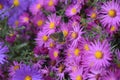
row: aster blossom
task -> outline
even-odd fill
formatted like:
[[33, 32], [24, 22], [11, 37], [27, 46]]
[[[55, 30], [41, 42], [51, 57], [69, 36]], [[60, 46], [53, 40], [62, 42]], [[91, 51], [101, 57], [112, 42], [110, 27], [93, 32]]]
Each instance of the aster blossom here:
[[90, 51], [89, 49], [87, 56], [86, 54], [86, 59], [85, 63], [90, 67], [97, 69], [102, 69], [103, 66], [104, 68], [110, 66], [110, 61], [112, 60], [111, 56], [112, 58], [111, 53], [111, 51], [110, 46], [107, 40], [102, 41], [104, 42], [96, 41], [92, 42], [89, 47], [90, 47]]
[[41, 73], [35, 68], [32, 66], [22, 65], [20, 69], [16, 71], [12, 79], [13, 80], [43, 80], [42, 77]]
[[111, 1], [106, 2], [101, 6], [100, 17], [100, 21], [104, 27], [106, 27], [111, 31], [116, 31], [117, 30], [120, 23], [120, 19], [119, 21], [120, 15], [120, 6], [118, 2], [113, 0]]
[[1, 42], [0, 43], [0, 63], [2, 64], [6, 61], [5, 58], [7, 57], [5, 53], [7, 53], [9, 51], [7, 46], [3, 44], [5, 43]]

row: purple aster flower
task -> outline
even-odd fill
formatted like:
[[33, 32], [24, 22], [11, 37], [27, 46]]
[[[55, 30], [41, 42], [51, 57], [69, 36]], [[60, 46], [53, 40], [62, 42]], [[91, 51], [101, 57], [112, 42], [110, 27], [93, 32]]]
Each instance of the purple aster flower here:
[[30, 21], [29, 14], [25, 12], [26, 13], [22, 13], [19, 17], [20, 26], [21, 25], [29, 25], [29, 19]]
[[105, 70], [100, 70], [90, 69], [90, 72], [87, 74], [88, 80], [102, 80], [103, 76], [107, 73], [106, 72]]
[[[112, 27], [112, 30], [116, 29], [117, 30], [120, 23], [120, 19], [119, 21], [120, 15], [120, 6], [118, 2], [114, 0], [107, 2], [105, 2], [101, 7], [101, 11], [99, 12], [101, 12], [100, 16], [100, 20], [103, 26], [109, 28], [111, 28]], [[113, 27], [111, 26], [115, 26]]]
[[20, 69], [16, 71], [12, 79], [13, 80], [44, 80], [42, 78], [42, 74], [38, 71], [39, 70], [35, 68], [30, 66], [24, 65], [22, 65]]
[[83, 28], [82, 28], [78, 25], [76, 26], [72, 26], [73, 30], [70, 31], [70, 41], [72, 42], [71, 47], [76, 47], [78, 43], [79, 40], [82, 39], [83, 30], [82, 32]]
[[11, 77], [14, 76], [14, 75], [16, 71], [16, 70], [20, 69], [22, 63], [21, 62], [19, 63], [15, 61], [13, 61], [13, 65], [10, 66], [9, 70], [9, 74]]
[[66, 56], [65, 62], [66, 63], [64, 63], [66, 67], [66, 71], [69, 72], [73, 72], [77, 71], [77, 68], [78, 70], [81, 66], [80, 63], [81, 59], [79, 58], [74, 57], [72, 56], [68, 56], [67, 58]]
[[62, 23], [60, 29], [61, 27], [61, 31], [62, 31], [65, 38], [67, 38], [69, 34], [69, 29], [70, 31], [68, 24], [64, 23]]
[[119, 80], [120, 78], [119, 79], [120, 73], [119, 76], [117, 74], [119, 73], [108, 71], [108, 74], [104, 76], [105, 77], [101, 80]]
[[16, 34], [14, 33], [10, 33], [10, 34], [6, 36], [5, 40], [10, 43], [11, 43], [11, 44], [15, 42], [16, 38]]
[[48, 34], [44, 31], [39, 31], [36, 39], [35, 39], [38, 46], [40, 47], [44, 45], [44, 47], [45, 47], [49, 46], [46, 44], [49, 42], [49, 38]]
[[42, 8], [44, 4], [44, 0], [35, 0], [34, 2], [33, 0], [29, 8], [30, 12], [34, 15], [38, 15], [36, 14], [39, 13]]
[[56, 79], [61, 80], [65, 79], [65, 74], [66, 70], [65, 69], [65, 65], [61, 63], [58, 68], [55, 69], [56, 75], [58, 78]]
[[9, 17], [8, 22], [9, 27], [15, 28], [20, 26], [19, 17], [19, 15], [15, 14], [13, 16]]
[[54, 48], [52, 49], [50, 49], [49, 52], [49, 56], [51, 60], [56, 60], [60, 57], [59, 56], [60, 51], [58, 49]]
[[81, 8], [82, 7], [78, 4], [72, 5], [74, 4], [70, 5], [69, 5], [65, 12], [65, 15], [69, 17], [73, 17], [71, 16], [75, 15], [80, 12]]
[[42, 28], [44, 26], [46, 19], [44, 14], [40, 13], [39, 13], [33, 17], [32, 22], [34, 25], [35, 26], [39, 28]]
[[98, 15], [98, 12], [96, 7], [92, 7], [94, 8], [88, 8], [87, 12], [86, 10], [87, 16], [91, 17], [89, 18], [93, 20], [97, 19]]
[[26, 11], [29, 5], [30, 1], [30, 0], [25, 1], [27, 0], [10, 0], [10, 4], [14, 5], [15, 6], [11, 9], [10, 14], [15, 14], [13, 13], [18, 14], [20, 14], [24, 12], [22, 11]]
[[77, 71], [72, 72], [69, 74], [71, 79], [74, 80], [85, 80], [85, 76], [84, 72], [83, 67], [80, 68], [76, 70]]
[[57, 4], [59, 0], [45, 0], [45, 5], [44, 6], [45, 10], [49, 11], [53, 11], [51, 12], [55, 11], [55, 7]]
[[56, 27], [59, 26], [61, 18], [62, 17], [55, 15], [57, 14], [53, 14], [49, 16], [48, 17], [48, 21], [46, 21], [46, 23], [43, 29], [44, 30], [49, 34], [54, 33], [56, 31]]
[[4, 19], [4, 18], [9, 16], [9, 12], [5, 10], [9, 10], [7, 9], [11, 7], [10, 6], [9, 2], [5, 0], [1, 0], [0, 3], [0, 19]]
[[8, 47], [6, 45], [5, 46], [3, 42], [0, 42], [0, 64], [2, 64], [6, 61], [5, 58], [8, 57], [4, 54], [8, 52], [9, 52]]
[[110, 62], [108, 61], [112, 60], [111, 55], [110, 46], [107, 40], [102, 41], [104, 42], [96, 41], [91, 43], [90, 46], [90, 50], [88, 51], [88, 55], [85, 56], [84, 61], [85, 64], [89, 66], [87, 67], [91, 67], [97, 69], [105, 68], [109, 66], [110, 66]]

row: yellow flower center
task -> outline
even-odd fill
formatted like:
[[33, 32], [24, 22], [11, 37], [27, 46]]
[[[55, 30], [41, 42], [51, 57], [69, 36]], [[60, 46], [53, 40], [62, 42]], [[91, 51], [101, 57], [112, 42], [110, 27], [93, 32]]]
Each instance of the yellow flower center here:
[[85, 44], [84, 47], [85, 50], [88, 51], [90, 50], [88, 44]]
[[119, 64], [118, 62], [117, 67], [120, 68], [120, 63]]
[[52, 41], [50, 44], [51, 49], [52, 48], [54, 47], [54, 43]]
[[3, 9], [3, 5], [1, 3], [0, 5], [0, 10], [2, 10]]
[[19, 21], [17, 19], [15, 22], [15, 26], [18, 26], [19, 25]]
[[37, 23], [38, 26], [42, 26], [43, 22], [42, 20], [38, 20]]
[[98, 51], [95, 52], [95, 57], [98, 59], [102, 59], [103, 57], [103, 53], [102, 52], [98, 50]]
[[66, 36], [67, 38], [68, 32], [67, 30], [63, 30], [63, 34], [65, 38]]
[[46, 41], [44, 42], [48, 41], [48, 36], [45, 35], [42, 37], [43, 41]]
[[62, 73], [65, 67], [63, 64], [60, 64], [59, 69], [58, 69], [60, 73]]
[[38, 9], [42, 8], [41, 7], [40, 3], [39, 5], [38, 3], [36, 7], [38, 8], [36, 9]]
[[108, 11], [108, 15], [111, 17], [115, 17], [116, 15], [116, 11], [113, 9], [112, 9]]
[[14, 67], [14, 71], [18, 70], [20, 67], [19, 65], [15, 65]]
[[116, 27], [115, 26], [111, 26], [110, 31], [112, 32], [116, 30]]
[[77, 11], [76, 8], [72, 8], [72, 10], [71, 10], [73, 14], [76, 14]]
[[76, 78], [76, 80], [82, 80], [82, 76], [80, 75], [79, 74]]
[[12, 33], [9, 34], [10, 38], [11, 37], [15, 35]]
[[58, 51], [54, 51], [54, 53], [53, 53], [55, 58], [58, 57]]
[[31, 76], [27, 76], [23, 79], [26, 80], [32, 80], [32, 77]]
[[26, 16], [24, 19], [25, 22], [28, 22], [29, 20], [28, 16], [27, 18]]
[[72, 32], [72, 33], [71, 35], [73, 39], [76, 39], [78, 36], [77, 32]]
[[90, 17], [93, 19], [96, 19], [97, 18], [97, 14], [93, 12]]
[[75, 56], [79, 56], [80, 50], [81, 49], [76, 48], [74, 51]]
[[13, 2], [14, 6], [19, 6], [20, 5], [19, 0], [14, 0]]
[[53, 29], [55, 27], [55, 23], [53, 22], [51, 22], [50, 25], [50, 29]]
[[53, 0], [50, 0], [48, 3], [49, 6], [53, 6], [54, 4]]

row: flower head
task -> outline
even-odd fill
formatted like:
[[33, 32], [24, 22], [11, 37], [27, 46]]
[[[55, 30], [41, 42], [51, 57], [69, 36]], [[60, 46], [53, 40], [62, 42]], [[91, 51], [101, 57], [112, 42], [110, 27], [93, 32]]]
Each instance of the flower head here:
[[110, 66], [110, 62], [109, 61], [111, 60], [111, 56], [110, 45], [109, 44], [106, 40], [102, 42], [98, 41], [93, 42], [95, 43], [91, 43], [90, 48], [89, 52], [88, 50], [88, 55], [84, 56], [87, 57], [83, 59], [85, 59], [85, 64], [86, 62], [89, 67], [94, 67], [95, 69], [99, 69], [104, 68]]
[[72, 17], [74, 15], [76, 15], [79, 11], [80, 13], [81, 6], [78, 4], [74, 4], [76, 5], [69, 5], [67, 9], [66, 10], [65, 14], [67, 15], [65, 16]]
[[42, 76], [40, 72], [39, 73], [38, 69], [36, 69], [33, 67], [25, 65], [22, 65], [20, 69], [16, 71], [12, 79], [13, 80], [42, 80]]
[[113, 0], [112, 1], [106, 2], [101, 6], [101, 9], [100, 20], [103, 26], [106, 27], [111, 31], [116, 31], [117, 30], [120, 23], [120, 19], [119, 21], [120, 15], [120, 6], [118, 2]]
[[2, 64], [6, 61], [5, 58], [8, 57], [4, 54], [8, 52], [9, 52], [8, 47], [6, 45], [5, 46], [3, 42], [0, 42], [0, 64]]

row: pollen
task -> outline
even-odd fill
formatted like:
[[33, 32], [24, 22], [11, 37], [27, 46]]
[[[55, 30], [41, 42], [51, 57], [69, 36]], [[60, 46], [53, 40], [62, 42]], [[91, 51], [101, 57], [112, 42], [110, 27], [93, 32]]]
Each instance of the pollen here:
[[66, 37], [68, 36], [68, 31], [67, 30], [63, 30], [63, 34], [65, 38]]
[[87, 43], [86, 45], [85, 43], [84, 48], [86, 51], [89, 51], [89, 47]]
[[54, 47], [54, 43], [52, 41], [50, 44], [51, 49], [52, 48]]
[[82, 80], [82, 76], [80, 75], [79, 74], [76, 78], [76, 80]]
[[96, 19], [97, 18], [97, 14], [94, 12], [93, 12], [90, 17], [93, 19]]
[[116, 30], [116, 27], [115, 26], [111, 26], [110, 31], [112, 32]]
[[103, 53], [102, 52], [98, 50], [98, 51], [95, 52], [95, 57], [98, 59], [102, 59], [103, 57]]
[[74, 51], [75, 56], [79, 56], [80, 50], [81, 49], [76, 48]]
[[32, 77], [31, 76], [27, 76], [23, 79], [26, 80], [32, 80]]
[[59, 57], [58, 56], [58, 51], [54, 51], [54, 53], [53, 53], [55, 58]]
[[14, 0], [13, 3], [15, 7], [16, 5], [16, 7], [20, 5], [19, 0]]
[[37, 23], [38, 26], [42, 26], [43, 22], [43, 20], [38, 20]]
[[116, 17], [116, 11], [112, 9], [108, 11], [108, 15], [113, 18], [114, 17]]
[[41, 7], [40, 3], [39, 5], [38, 3], [36, 7], [38, 8], [36, 9], [38, 9], [42, 8]]
[[63, 64], [60, 64], [59, 68], [59, 72], [62, 73], [65, 67]]
[[20, 67], [19, 65], [15, 65], [14, 67], [14, 71], [18, 70]]
[[29, 20], [28, 16], [27, 18], [26, 16], [24, 19], [24, 22], [28, 22]]
[[50, 25], [50, 29], [53, 29], [55, 27], [55, 23], [53, 22], [51, 22]]
[[0, 10], [2, 10], [3, 9], [3, 5], [1, 3], [0, 5]]
[[78, 36], [77, 32], [72, 32], [72, 33], [71, 35], [73, 39], [76, 39]]
[[76, 14], [77, 11], [76, 8], [74, 8], [71, 10], [73, 14]]
[[48, 4], [49, 6], [53, 6], [54, 4], [53, 0], [49, 0]]
[[15, 22], [15, 26], [18, 26], [19, 25], [19, 21], [17, 19]]
[[15, 35], [12, 33], [9, 34], [10, 38], [11, 37]]
[[48, 36], [44, 35], [42, 38], [44, 42], [48, 41]]

